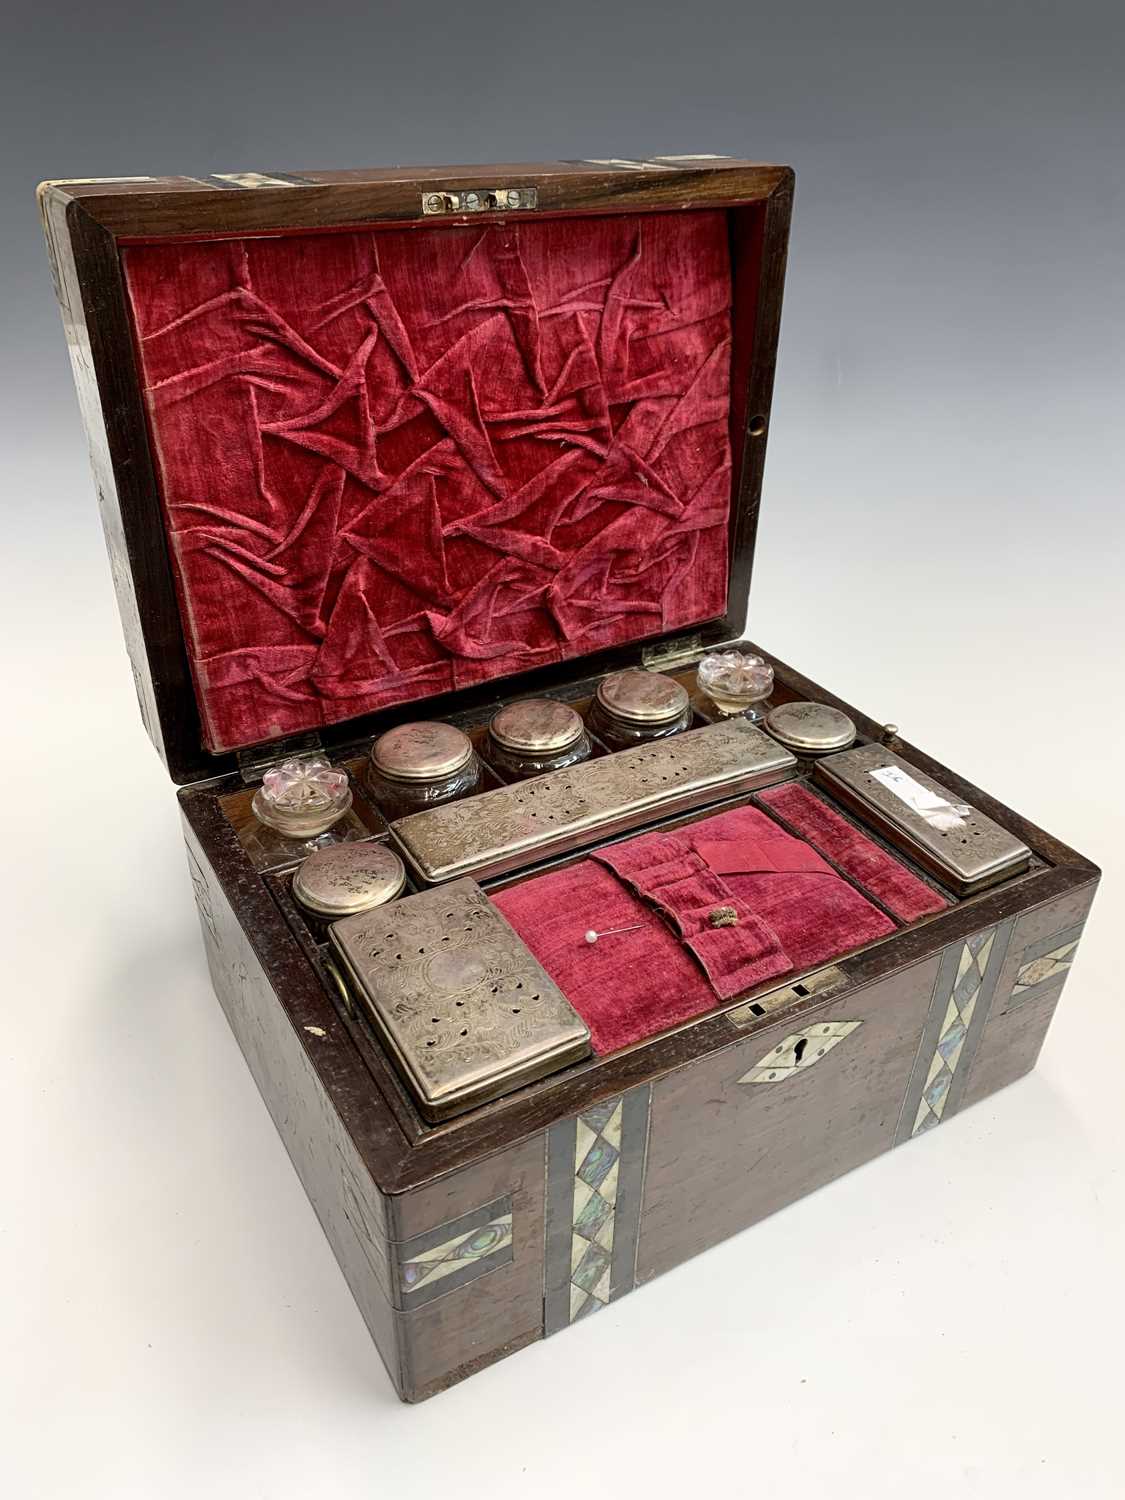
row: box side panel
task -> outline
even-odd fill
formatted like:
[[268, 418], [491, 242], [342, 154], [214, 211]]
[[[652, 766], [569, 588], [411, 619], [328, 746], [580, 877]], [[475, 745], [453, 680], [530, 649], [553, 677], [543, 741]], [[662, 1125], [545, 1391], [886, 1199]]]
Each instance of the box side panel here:
[[185, 829], [188, 858], [212, 981], [223, 1010], [398, 1392], [405, 1394], [398, 1315], [393, 1311], [394, 1279], [387, 1239], [386, 1199], [378, 1191], [322, 1085], [203, 852], [190, 829]]
[[403, 1371], [401, 1391], [406, 1400], [422, 1400], [543, 1335], [544, 1137], [540, 1134], [490, 1158], [411, 1193], [391, 1199], [393, 1224], [407, 1235], [390, 1243], [392, 1296], [397, 1308]]
[[105, 353], [92, 347], [98, 331], [89, 328], [71, 236], [72, 228], [68, 213], [69, 195], [45, 184], [39, 194], [39, 205], [54, 284], [83, 421], [114, 584], [138, 704], [146, 732], [166, 764], [168, 760], [161, 715], [169, 711], [168, 692], [153, 676], [145, 633], [167, 623], [145, 615], [141, 598], [151, 572], [134, 535], [128, 535], [114, 470], [110, 421], [105, 412], [97, 360]]
[[645, 1281], [890, 1148], [934, 1128], [959, 1110], [1024, 1074], [1033, 1066], [1070, 965], [1094, 889], [1093, 884], [953, 942], [939, 954], [875, 984], [844, 991], [811, 1020], [782, 1021], [653, 1085], [636, 1280]]
[[638, 1261], [638, 1281], [648, 1280], [891, 1147], [899, 1130], [907, 1081], [925, 1044], [928, 1015], [941, 981], [942, 958], [936, 955], [876, 984], [847, 990], [811, 1019], [799, 1017], [763, 1029], [654, 1085]]
[[1024, 913], [1016, 921], [1008, 953], [997, 984], [997, 993], [967, 1076], [964, 1103], [971, 1104], [1029, 1072], [1035, 1064], [1076, 955], [1077, 947], [1096, 889], [1096, 881], [1060, 899]]

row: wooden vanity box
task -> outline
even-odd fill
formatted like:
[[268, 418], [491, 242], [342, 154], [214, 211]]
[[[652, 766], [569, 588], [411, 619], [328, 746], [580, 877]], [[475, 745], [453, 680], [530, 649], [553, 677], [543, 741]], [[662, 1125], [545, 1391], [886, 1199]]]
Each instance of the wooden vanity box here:
[[[778, 662], [776, 699], [814, 699], [846, 710], [867, 742], [882, 742], [1023, 840], [1033, 853], [1025, 873], [897, 930], [812, 972], [792, 972], [615, 1053], [594, 1057], [437, 1125], [425, 1122], [292, 901], [288, 881], [305, 850], [255, 823], [250, 797], [271, 762], [316, 749], [355, 775], [355, 806], [330, 839], [388, 838], [387, 824], [364, 794], [362, 768], [374, 734], [406, 719], [450, 718], [479, 737], [496, 705], [524, 694], [559, 693], [582, 708], [605, 670], [644, 663], [692, 685], [702, 650], [740, 637], [745, 619], [777, 343], [793, 181], [790, 169], [712, 157], [617, 161], [46, 183], [39, 195], [144, 724], [176, 783], [209, 966], [219, 999], [400, 1396], [418, 1401], [591, 1311], [1026, 1073], [1034, 1064], [1075, 952], [1099, 874], [1089, 862], [815, 683]], [[577, 1281], [590, 1181], [581, 1168], [594, 1148], [614, 1166], [595, 1183], [608, 1272], [594, 1295]]]

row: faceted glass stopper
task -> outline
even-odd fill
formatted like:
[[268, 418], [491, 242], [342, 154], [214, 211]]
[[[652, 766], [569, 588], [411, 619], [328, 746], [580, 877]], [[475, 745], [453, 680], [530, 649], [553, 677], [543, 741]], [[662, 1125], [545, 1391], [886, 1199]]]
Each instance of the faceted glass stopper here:
[[253, 798], [253, 811], [260, 821], [292, 837], [310, 838], [332, 827], [350, 809], [352, 797], [347, 776], [344, 772], [332, 769], [324, 758], [316, 757], [305, 760], [287, 760], [265, 773], [262, 786]]
[[700, 660], [697, 671], [697, 678], [700, 689], [721, 711], [731, 714], [740, 713], [767, 698], [773, 689], [774, 679], [773, 669], [763, 658], [751, 653], [732, 649], [709, 653]]

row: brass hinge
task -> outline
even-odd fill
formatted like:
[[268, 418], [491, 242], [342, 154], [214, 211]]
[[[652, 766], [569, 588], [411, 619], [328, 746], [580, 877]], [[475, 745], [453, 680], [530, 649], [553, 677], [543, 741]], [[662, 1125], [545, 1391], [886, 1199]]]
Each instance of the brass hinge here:
[[253, 747], [237, 752], [239, 771], [244, 783], [249, 784], [260, 782], [268, 770], [285, 760], [306, 758], [323, 753], [323, 747], [319, 734], [313, 730], [305, 734], [274, 742], [269, 745]]
[[463, 191], [445, 190], [427, 190], [421, 194], [422, 211], [425, 215], [458, 214], [508, 210], [535, 210], [538, 206], [538, 192], [536, 187], [524, 187], [516, 188], [496, 187], [467, 189]]
[[701, 654], [703, 649], [702, 636], [697, 633], [676, 638], [643, 648], [641, 658], [643, 667], [662, 672], [687, 663]]

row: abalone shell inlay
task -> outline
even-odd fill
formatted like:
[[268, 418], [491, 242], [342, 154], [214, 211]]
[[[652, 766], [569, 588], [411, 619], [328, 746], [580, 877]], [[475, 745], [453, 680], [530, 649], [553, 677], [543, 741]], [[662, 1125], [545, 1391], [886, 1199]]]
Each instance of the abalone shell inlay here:
[[396, 1246], [402, 1307], [408, 1309], [451, 1291], [512, 1260], [512, 1199], [505, 1197]]
[[1083, 929], [1083, 922], [1051, 935], [1031, 945], [1023, 952], [1006, 1008], [1010, 1010], [1030, 1000], [1037, 999], [1049, 990], [1060, 989], [1070, 970]]
[[573, 1119], [560, 1121], [550, 1130], [548, 1152], [548, 1211], [545, 1301], [545, 1333], [550, 1333], [594, 1311], [632, 1288], [635, 1280], [635, 1261], [648, 1123], [649, 1090], [647, 1085], [596, 1105]]
[[1014, 922], [1010, 919], [947, 948], [942, 955], [926, 1022], [899, 1119], [896, 1144], [930, 1130], [956, 1111], [963, 1096], [972, 1058], [989, 1013], [998, 978], [1005, 959]]

